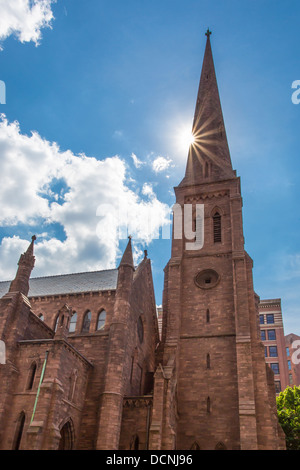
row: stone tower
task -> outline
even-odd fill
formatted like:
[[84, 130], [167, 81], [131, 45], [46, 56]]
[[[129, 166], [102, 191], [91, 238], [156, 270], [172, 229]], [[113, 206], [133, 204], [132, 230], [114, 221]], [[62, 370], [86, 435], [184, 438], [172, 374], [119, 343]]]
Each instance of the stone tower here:
[[208, 29], [206, 47], [197, 100], [193, 128], [194, 143], [190, 147], [185, 177], [175, 190], [177, 204], [182, 208], [182, 219], [184, 219], [184, 205], [192, 206], [194, 232], [198, 221], [196, 217], [196, 205], [204, 205], [204, 243], [201, 249], [187, 249], [190, 239], [179, 237], [173, 227], [172, 255], [165, 271], [163, 310], [162, 344], [159, 353], [155, 378], [153, 412], [151, 430], [151, 445], [153, 449], [275, 449], [284, 448], [284, 437], [277, 423], [274, 384], [272, 373], [265, 365], [263, 346], [259, 338], [257, 299], [253, 289], [252, 272], [252, 261], [244, 248], [244, 244], [240, 179], [232, 167], [218, 90], [210, 41], [211, 34]]

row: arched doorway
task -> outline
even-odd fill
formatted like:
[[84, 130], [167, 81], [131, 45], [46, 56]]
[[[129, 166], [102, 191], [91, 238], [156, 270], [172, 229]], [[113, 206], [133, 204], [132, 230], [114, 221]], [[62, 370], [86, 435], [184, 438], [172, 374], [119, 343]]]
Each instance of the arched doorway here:
[[60, 439], [58, 450], [73, 450], [74, 441], [74, 437], [73, 424], [71, 420], [68, 420], [63, 426], [60, 431], [61, 438]]
[[215, 450], [227, 450], [227, 449], [224, 443], [222, 442], [220, 442], [216, 445]]
[[136, 435], [132, 437], [130, 444], [130, 450], [139, 450], [139, 446], [140, 444], [138, 435]]

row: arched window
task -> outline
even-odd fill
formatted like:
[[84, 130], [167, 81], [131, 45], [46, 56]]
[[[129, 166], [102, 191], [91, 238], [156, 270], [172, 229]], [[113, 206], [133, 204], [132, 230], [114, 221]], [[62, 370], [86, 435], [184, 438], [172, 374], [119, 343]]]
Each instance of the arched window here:
[[82, 332], [84, 333], [88, 333], [90, 329], [91, 319], [91, 317], [92, 315], [90, 311], [87, 311], [84, 317], [83, 323], [82, 326]]
[[210, 311], [211, 310], [207, 309], [206, 314], [206, 322], [209, 323], [210, 323]]
[[207, 399], [207, 413], [210, 413], [211, 411], [211, 401], [209, 396]]
[[70, 401], [74, 401], [74, 397], [78, 374], [77, 370], [74, 370], [69, 378], [69, 389], [68, 400]]
[[33, 362], [30, 368], [30, 369], [28, 377], [27, 385], [26, 389], [28, 390], [32, 390], [36, 373], [37, 367], [36, 363], [34, 362]]
[[98, 317], [96, 330], [98, 331], [104, 328], [106, 319], [106, 312], [107, 311], [103, 310], [99, 313]]
[[205, 162], [205, 176], [204, 174], [205, 178], [208, 178], [209, 174], [209, 166], [208, 162]]
[[74, 311], [70, 321], [69, 332], [70, 333], [74, 333], [76, 331], [77, 317], [77, 313], [75, 312]]
[[219, 212], [216, 212], [213, 217], [213, 227], [214, 243], [219, 243], [222, 241], [221, 230], [221, 214], [220, 216]]
[[141, 317], [139, 317], [137, 324], [137, 330], [139, 339], [142, 344], [144, 337], [144, 330], [143, 321]]
[[210, 355], [211, 354], [207, 354], [206, 361], [206, 365], [207, 369], [210, 369], [211, 368]]
[[0, 340], [0, 365], [5, 365], [6, 363], [6, 346], [4, 341]]
[[22, 411], [18, 419], [17, 426], [15, 434], [14, 442], [12, 451], [13, 450], [19, 450], [22, 438], [25, 422], [25, 413], [23, 412]]
[[56, 332], [58, 327], [59, 317], [59, 313], [56, 317], [54, 325], [54, 331]]
[[41, 315], [40, 313], [39, 318], [41, 321], [44, 321], [44, 317], [42, 313]]

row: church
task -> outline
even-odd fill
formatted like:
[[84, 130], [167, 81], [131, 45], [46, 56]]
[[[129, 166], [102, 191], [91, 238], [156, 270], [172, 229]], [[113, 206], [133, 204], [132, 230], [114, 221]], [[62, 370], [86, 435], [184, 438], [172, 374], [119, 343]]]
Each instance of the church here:
[[138, 266], [134, 266], [131, 237], [117, 269], [35, 278], [30, 277], [35, 263], [33, 236], [28, 249], [20, 258], [15, 280], [0, 283], [0, 342], [5, 345], [5, 360], [0, 366], [0, 450], [285, 450], [285, 438], [277, 419], [273, 371], [265, 363], [264, 348], [260, 338], [258, 307], [259, 298], [254, 291], [252, 273], [253, 262], [244, 248], [241, 187], [240, 180], [232, 166], [218, 89], [211, 47], [210, 30], [208, 32], [193, 125], [194, 142], [190, 145], [185, 176], [175, 189], [177, 207], [191, 204], [193, 221], [197, 223], [197, 204], [203, 207], [203, 247], [187, 249], [187, 240], [173, 231], [171, 257], [165, 269], [162, 314], [162, 320], [158, 322], [151, 267], [147, 252]]

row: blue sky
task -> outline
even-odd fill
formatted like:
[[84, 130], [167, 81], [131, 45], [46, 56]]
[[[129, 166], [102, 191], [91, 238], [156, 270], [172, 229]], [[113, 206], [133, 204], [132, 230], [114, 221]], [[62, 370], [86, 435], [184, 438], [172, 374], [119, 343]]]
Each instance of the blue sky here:
[[[183, 131], [191, 128], [206, 38], [204, 34], [208, 26], [212, 31], [212, 45], [225, 122], [233, 165], [241, 179], [244, 205], [243, 211], [246, 248], [254, 262], [254, 287], [261, 298], [282, 298], [285, 334], [292, 332], [300, 335], [299, 312], [300, 298], [299, 199], [299, 136], [300, 106], [292, 103], [292, 82], [300, 80], [299, 1], [263, 0], [184, 0], [125, 0], [59, 0], [55, 3], [48, 0], [32, 17], [26, 8], [20, 12], [17, 22], [7, 11], [0, 21], [0, 79], [6, 83], [6, 104], [1, 104], [2, 122], [0, 132], [1, 182], [0, 275], [2, 279], [13, 276], [19, 255], [35, 232], [38, 237], [36, 249], [37, 260], [33, 276], [113, 267], [118, 261], [126, 241], [116, 246], [117, 237], [108, 230], [117, 221], [95, 214], [99, 204], [114, 205], [114, 197], [135, 208], [138, 220], [146, 207], [153, 214], [155, 230], [160, 218], [166, 222], [168, 208], [175, 202], [173, 188], [182, 180], [188, 152], [181, 141]], [[170, 258], [171, 240], [156, 240], [151, 243], [147, 239], [136, 246], [135, 256], [138, 260], [146, 247], [152, 260], [157, 304], [161, 303], [164, 267]], [[7, 2], [0, 0], [2, 12]]]

